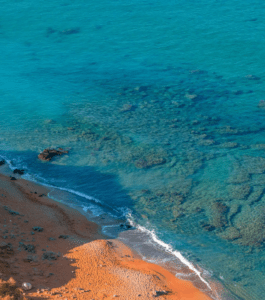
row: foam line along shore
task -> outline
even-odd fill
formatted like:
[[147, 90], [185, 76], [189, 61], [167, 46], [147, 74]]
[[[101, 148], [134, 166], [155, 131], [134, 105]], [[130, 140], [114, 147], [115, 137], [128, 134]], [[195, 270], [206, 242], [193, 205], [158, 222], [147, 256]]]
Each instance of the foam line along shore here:
[[[110, 239], [101, 233], [100, 227], [96, 224], [87, 220], [84, 216], [77, 211], [48, 197], [49, 189], [36, 183], [12, 176], [0, 175], [1, 201], [0, 213], [1, 217], [1, 284], [8, 283], [16, 285], [24, 295], [25, 299], [56, 299], [58, 295], [78, 299], [134, 299], [151, 299], [155, 296], [161, 299], [213, 299], [203, 293], [190, 282], [178, 279], [173, 274], [159, 266], [142, 260], [138, 254], [120, 241], [115, 239]], [[31, 288], [27, 290], [21, 289], [23, 282], [29, 283]]]

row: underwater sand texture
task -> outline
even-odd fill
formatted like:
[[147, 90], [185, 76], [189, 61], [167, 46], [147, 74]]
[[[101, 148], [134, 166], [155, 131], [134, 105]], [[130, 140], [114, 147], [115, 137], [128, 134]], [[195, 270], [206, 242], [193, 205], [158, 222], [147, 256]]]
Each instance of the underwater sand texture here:
[[[189, 241], [197, 247], [219, 242], [222, 248], [228, 243], [227, 254], [220, 255], [218, 263], [210, 260], [209, 266], [222, 273], [220, 265], [225, 265], [226, 278], [237, 282], [237, 286], [254, 286], [262, 284], [263, 276], [256, 268], [257, 261], [264, 250], [264, 185], [265, 160], [263, 153], [265, 146], [261, 141], [264, 127], [260, 122], [249, 128], [247, 124], [229, 118], [229, 105], [231, 97], [241, 97], [249, 94], [248, 88], [240, 92], [233, 90], [234, 85], [220, 95], [224, 87], [217, 87], [209, 81], [209, 87], [209, 91], [192, 89], [178, 84], [171, 86], [140, 86], [112, 88], [111, 84], [102, 83], [98, 86], [105, 90], [106, 98], [98, 102], [91, 100], [73, 104], [66, 103], [67, 113], [58, 120], [46, 120], [39, 123], [35, 132], [25, 130], [16, 140], [18, 150], [35, 149], [39, 151], [44, 148], [57, 146], [70, 147], [70, 153], [52, 162], [59, 165], [88, 166], [107, 174], [115, 174], [133, 201], [132, 209], [140, 222], [151, 222], [159, 230], [187, 236]], [[208, 75], [198, 71], [185, 74], [195, 82], [204, 78], [208, 81]], [[251, 113], [259, 115], [264, 113], [262, 108], [256, 103]], [[249, 274], [257, 274], [258, 280], [252, 281], [251, 276], [241, 273], [242, 267], [248, 270]], [[241, 252], [234, 257], [231, 253], [240, 246]], [[12, 136], [8, 136], [8, 141], [12, 144]], [[32, 138], [24, 140], [27, 133]], [[242, 81], [248, 83], [248, 79], [243, 77]]]
[[[264, 151], [265, 147], [264, 130], [264, 62], [265, 54], [264, 21], [265, 5], [259, 0], [248, 1], [244, 0], [216, 1], [155, 1], [77, 1], [59, 0], [55, 2], [24, 0], [0, 1], [2, 12], [0, 28], [1, 49], [0, 64], [0, 154], [11, 160], [11, 165], [23, 168], [31, 179], [74, 190], [87, 196], [78, 199], [86, 209], [93, 206], [95, 214], [107, 209], [130, 213], [132, 222], [156, 233], [160, 239], [181, 253], [198, 267], [206, 278], [216, 278], [242, 299], [263, 299], [265, 278], [264, 241]], [[47, 147], [69, 147], [69, 154], [45, 164], [37, 162], [37, 155]], [[78, 196], [71, 194], [68, 200], [74, 202]], [[90, 196], [101, 201], [98, 208]], [[57, 193], [61, 202], [65, 195]]]

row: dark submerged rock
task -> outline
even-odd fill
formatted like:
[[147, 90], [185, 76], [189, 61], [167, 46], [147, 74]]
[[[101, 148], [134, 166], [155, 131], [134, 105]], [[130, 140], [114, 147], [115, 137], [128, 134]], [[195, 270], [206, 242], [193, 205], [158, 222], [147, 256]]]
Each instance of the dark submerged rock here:
[[227, 224], [227, 213], [229, 210], [228, 206], [220, 201], [221, 200], [218, 200], [213, 203], [212, 202], [211, 209], [212, 225], [216, 228], [222, 228], [226, 226]]
[[146, 92], [149, 88], [149, 86], [139, 86], [135, 88], [135, 91], [137, 91], [141, 93], [142, 92]]
[[207, 231], [211, 231], [215, 230], [215, 227], [213, 225], [205, 223], [204, 223], [201, 225], [203, 229]]
[[219, 236], [220, 236], [224, 239], [228, 240], [229, 241], [234, 241], [242, 237], [242, 235], [241, 235], [239, 230], [234, 227], [230, 227], [225, 230], [225, 231], [220, 233]]
[[231, 196], [234, 199], [247, 199], [250, 194], [252, 190], [251, 186], [247, 184], [243, 184], [239, 185], [231, 185], [229, 189]]
[[80, 33], [80, 28], [76, 27], [78, 28], [67, 29], [59, 32], [61, 33], [59, 34], [67, 35], [76, 34]]
[[136, 109], [136, 106], [131, 104], [124, 104], [120, 111], [120, 112], [124, 112], [133, 111]]
[[39, 159], [45, 161], [49, 161], [55, 156], [61, 156], [63, 154], [68, 153], [68, 151], [61, 149], [63, 148], [58, 148], [58, 150], [54, 149], [47, 149], [49, 148], [45, 149], [42, 153], [41, 152], [38, 156]]
[[147, 161], [143, 159], [140, 159], [135, 162], [135, 167], [137, 168], [144, 169], [142, 168], [147, 168], [148, 166]]
[[136, 160], [134, 164], [136, 168], [142, 169], [149, 168], [150, 168], [157, 165], [161, 165], [166, 163], [166, 159], [163, 157], [162, 157], [149, 156], [144, 159], [140, 159]]
[[259, 77], [255, 75], [250, 74], [248, 75], [247, 75], [244, 77], [250, 80], [260, 80], [260, 77]]
[[265, 101], [264, 100], [260, 100], [258, 104], [258, 107], [261, 108], [265, 108]]
[[48, 37], [52, 34], [56, 32], [57, 32], [57, 31], [50, 27], [49, 26], [46, 30], [46, 37]]
[[5, 160], [1, 160], [0, 162], [0, 166], [4, 165], [5, 164]]

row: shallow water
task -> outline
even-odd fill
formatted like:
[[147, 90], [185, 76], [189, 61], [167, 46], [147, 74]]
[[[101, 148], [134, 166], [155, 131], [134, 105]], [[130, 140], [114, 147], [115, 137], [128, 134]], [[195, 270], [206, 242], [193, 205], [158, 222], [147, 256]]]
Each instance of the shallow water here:
[[[27, 169], [28, 176], [40, 182], [76, 192], [72, 193], [53, 192], [52, 196], [59, 201], [66, 201], [92, 212], [95, 216], [107, 218], [105, 230], [110, 234], [118, 231], [115, 219], [124, 218], [129, 212], [133, 223], [155, 232], [158, 238], [171, 246], [204, 272], [205, 279], [219, 280], [234, 296], [223, 295], [223, 299], [264, 299], [265, 286], [264, 224], [265, 142], [264, 131], [265, 104], [259, 101], [264, 97], [264, 75], [265, 41], [263, 37], [265, 4], [260, 1], [235, 1], [211, 2], [206, 0], [157, 2], [145, 1], [58, 1], [54, 3], [26, 1], [0, 1], [2, 9], [0, 28], [1, 49], [0, 90], [0, 154], [11, 161], [12, 165]], [[69, 154], [55, 159], [50, 164], [37, 161], [37, 154], [47, 147], [62, 147], [70, 149]]]

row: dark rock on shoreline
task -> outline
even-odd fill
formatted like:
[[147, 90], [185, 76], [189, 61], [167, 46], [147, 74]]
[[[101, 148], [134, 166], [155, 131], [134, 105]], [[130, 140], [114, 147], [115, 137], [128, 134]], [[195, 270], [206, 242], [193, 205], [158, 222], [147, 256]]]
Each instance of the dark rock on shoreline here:
[[169, 291], [155, 291], [156, 295], [155, 293], [154, 297], [158, 297], [164, 295], [168, 295], [169, 293]]
[[63, 148], [58, 148], [58, 150], [54, 149], [45, 149], [42, 153], [41, 152], [38, 156], [39, 159], [45, 161], [49, 161], [55, 156], [61, 156], [63, 154], [68, 153], [68, 151], [61, 149]]
[[38, 259], [36, 255], [35, 256], [31, 255], [28, 255], [27, 258], [24, 259], [24, 262], [32, 262], [30, 261], [37, 262], [38, 260]]
[[6, 206], [4, 206], [4, 209], [8, 211], [11, 215], [20, 215], [19, 212], [14, 211], [10, 209]]
[[31, 253], [35, 253], [35, 246], [31, 244], [29, 244], [27, 245], [22, 242], [19, 242], [19, 247], [24, 249], [24, 250], [29, 252]]
[[32, 228], [34, 231], [41, 232], [43, 231], [43, 228], [41, 227], [34, 227]]
[[22, 175], [24, 174], [24, 170], [16, 169], [12, 171], [14, 172], [12, 173]]
[[44, 259], [51, 260], [57, 260], [57, 259], [59, 256], [57, 253], [50, 251], [49, 252], [43, 253], [42, 258], [42, 260], [46, 260]]
[[18, 180], [14, 177], [10, 176], [10, 180]]
[[1, 242], [0, 245], [0, 255], [5, 254], [13, 254], [13, 248], [11, 243], [9, 243]]
[[67, 235], [60, 235], [59, 238], [66, 239], [70, 236]]
[[125, 230], [130, 229], [134, 227], [129, 224], [120, 224], [120, 228], [127, 229]]

